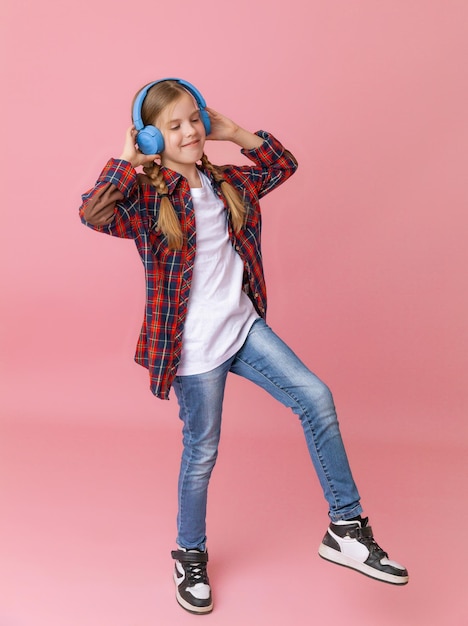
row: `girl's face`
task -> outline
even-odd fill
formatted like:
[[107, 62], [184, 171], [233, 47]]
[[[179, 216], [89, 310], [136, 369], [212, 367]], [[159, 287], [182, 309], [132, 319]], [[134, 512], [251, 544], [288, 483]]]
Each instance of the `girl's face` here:
[[185, 172], [192, 171], [196, 162], [200, 160], [203, 154], [206, 134], [199, 110], [194, 99], [189, 93], [185, 93], [173, 104], [165, 108], [158, 117], [156, 124], [164, 138], [165, 146], [161, 156], [161, 164], [184, 175]]

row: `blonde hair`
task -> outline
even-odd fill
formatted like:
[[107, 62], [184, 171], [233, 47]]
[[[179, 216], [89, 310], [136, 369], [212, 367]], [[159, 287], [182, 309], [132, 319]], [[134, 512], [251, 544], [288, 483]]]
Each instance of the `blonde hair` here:
[[[183, 246], [183, 234], [180, 222], [173, 206], [169, 198], [168, 189], [160, 168], [160, 163], [152, 162], [142, 167], [161, 199], [158, 220], [156, 228], [167, 237], [169, 249], [180, 250]], [[189, 92], [176, 81], [168, 80], [159, 82], [149, 89], [142, 106], [141, 113], [142, 122], [146, 125], [154, 124], [164, 109], [168, 106], [175, 103], [182, 95]], [[220, 186], [220, 190], [226, 200], [235, 232], [239, 232], [245, 222], [246, 210], [238, 191], [224, 178], [223, 169], [210, 163], [207, 157], [204, 153], [201, 160], [202, 167], [212, 174], [215, 181]]]

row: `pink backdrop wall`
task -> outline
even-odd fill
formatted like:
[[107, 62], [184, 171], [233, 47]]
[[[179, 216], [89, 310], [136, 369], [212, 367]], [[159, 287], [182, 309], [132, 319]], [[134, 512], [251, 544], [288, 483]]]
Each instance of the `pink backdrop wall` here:
[[[299, 172], [264, 202], [264, 253], [269, 293], [269, 322], [332, 388], [348, 442], [383, 441], [394, 445], [465, 450], [467, 440], [467, 244], [468, 84], [466, 79], [468, 4], [463, 0], [308, 0], [239, 2], [191, 1], [125, 3], [120, 0], [73, 3], [53, 1], [7, 0], [1, 7], [2, 110], [0, 270], [1, 276], [1, 376], [0, 415], [3, 423], [110, 424], [124, 426], [158, 424], [169, 430], [178, 430], [176, 400], [164, 404], [150, 396], [146, 371], [133, 364], [133, 353], [143, 312], [143, 272], [132, 243], [99, 236], [80, 225], [77, 212], [81, 193], [93, 184], [107, 158], [120, 153], [133, 95], [145, 82], [169, 75], [182, 76], [197, 85], [211, 105], [250, 129], [269, 129], [299, 158]], [[283, 415], [281, 408], [242, 381], [232, 380], [225, 401], [232, 437], [259, 436], [267, 418]], [[206, 149], [214, 162], [243, 161], [235, 148], [216, 144]], [[289, 425], [275, 420], [276, 434], [287, 436]]]
[[[466, 434], [467, 291], [466, 286], [466, 167], [468, 160], [468, 91], [466, 72], [468, 7], [464, 1], [351, 1], [278, 3], [241, 1], [235, 6], [214, 2], [174, 2], [165, 21], [156, 3], [144, 0], [131, 7], [122, 2], [73, 3], [16, 1], [3, 4], [4, 99], [2, 168], [2, 366], [7, 385], [1, 397], [9, 412], [23, 412], [30, 404], [54, 417], [62, 392], [87, 405], [92, 366], [107, 358], [113, 369], [108, 382], [126, 390], [124, 395], [147, 410], [164, 410], [148, 397], [146, 375], [136, 366], [129, 367], [142, 313], [142, 270], [131, 243], [106, 239], [81, 228], [76, 215], [81, 193], [92, 185], [107, 157], [120, 151], [134, 92], [145, 82], [167, 75], [180, 75], [196, 83], [211, 105], [252, 129], [265, 128], [277, 134], [297, 156], [301, 167], [294, 179], [264, 201], [265, 225], [264, 241], [271, 323], [332, 386], [339, 402], [372, 430], [386, 429], [387, 437], [457, 441]], [[209, 150], [213, 161], [240, 159], [235, 149], [215, 145]], [[276, 252], [285, 231], [288, 235], [282, 260]], [[111, 407], [114, 399], [105, 393], [93, 398]], [[135, 414], [122, 410], [121, 419], [135, 419]]]

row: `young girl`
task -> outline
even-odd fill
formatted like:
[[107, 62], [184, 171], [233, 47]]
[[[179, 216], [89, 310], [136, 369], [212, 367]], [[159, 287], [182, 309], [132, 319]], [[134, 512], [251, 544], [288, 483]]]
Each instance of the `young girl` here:
[[[121, 157], [109, 160], [94, 187], [84, 195], [80, 215], [83, 222], [95, 230], [115, 236], [134, 239], [146, 273], [146, 308], [135, 359], [149, 370], [151, 389], [158, 398], [167, 399], [172, 386], [178, 400], [183, 429], [183, 448], [178, 487], [177, 550], [172, 552], [177, 602], [192, 613], [209, 613], [214, 606], [207, 573], [206, 512], [208, 483], [217, 457], [226, 376], [230, 371], [256, 383], [299, 417], [313, 464], [329, 507], [330, 524], [319, 548], [319, 556], [385, 582], [401, 585], [408, 582], [407, 569], [395, 562], [376, 544], [368, 519], [361, 517], [362, 508], [341, 438], [331, 391], [311, 372], [265, 322], [267, 303], [261, 251], [261, 214], [258, 200], [289, 178], [298, 167], [295, 158], [270, 134], [261, 130], [253, 134], [207, 106], [196, 87], [180, 79], [164, 79], [148, 85], [134, 97], [132, 126], [128, 129]], [[252, 162], [252, 166], [212, 166], [204, 151], [206, 139], [233, 141]], [[140, 165], [145, 173], [135, 172]]]

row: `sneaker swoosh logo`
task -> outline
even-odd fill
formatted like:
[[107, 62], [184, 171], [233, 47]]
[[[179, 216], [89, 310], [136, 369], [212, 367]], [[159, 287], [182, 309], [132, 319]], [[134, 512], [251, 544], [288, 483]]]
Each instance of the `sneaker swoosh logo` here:
[[175, 566], [176, 570], [178, 574], [177, 578], [179, 583], [185, 580], [185, 571], [178, 561], [176, 561]]

